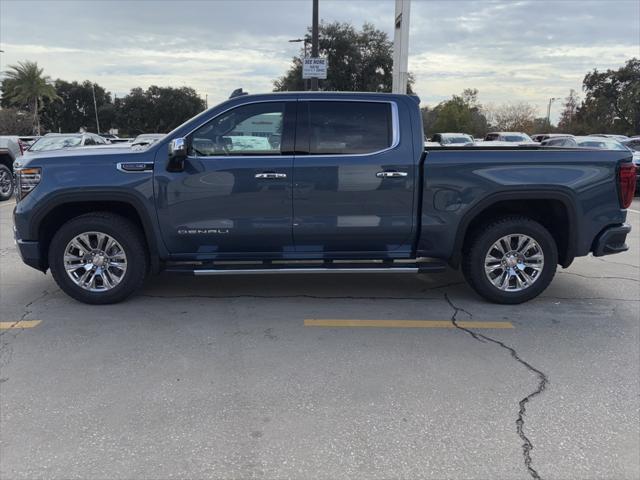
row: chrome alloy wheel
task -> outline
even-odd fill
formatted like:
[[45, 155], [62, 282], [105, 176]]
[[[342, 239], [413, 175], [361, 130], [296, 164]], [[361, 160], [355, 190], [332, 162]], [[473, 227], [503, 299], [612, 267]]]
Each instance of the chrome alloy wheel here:
[[0, 194], [4, 196], [8, 195], [11, 191], [13, 182], [12, 175], [10, 171], [4, 169], [0, 169]]
[[509, 292], [518, 292], [528, 288], [541, 276], [544, 265], [544, 255], [541, 247], [532, 237], [522, 234], [513, 234], [502, 237], [490, 247], [485, 257], [485, 273], [490, 282], [498, 289]]
[[73, 238], [66, 246], [64, 256], [64, 265], [67, 273], [74, 283], [83, 289], [92, 292], [103, 292], [111, 290], [121, 282], [125, 275], [127, 268], [127, 258], [123, 248], [113, 237], [101, 232], [85, 232]]

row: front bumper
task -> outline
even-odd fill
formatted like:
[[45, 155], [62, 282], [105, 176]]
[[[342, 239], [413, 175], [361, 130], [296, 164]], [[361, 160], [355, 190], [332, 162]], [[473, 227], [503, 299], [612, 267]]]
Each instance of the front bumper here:
[[619, 253], [629, 250], [629, 246], [625, 243], [626, 237], [631, 232], [631, 225], [626, 223], [624, 224], [608, 228], [600, 233], [594, 242], [593, 253], [594, 256], [601, 256]]
[[40, 271], [45, 272], [47, 268], [41, 253], [40, 245], [38, 241], [30, 241], [19, 239], [17, 235], [17, 231], [14, 225], [14, 237], [20, 256], [25, 264]]

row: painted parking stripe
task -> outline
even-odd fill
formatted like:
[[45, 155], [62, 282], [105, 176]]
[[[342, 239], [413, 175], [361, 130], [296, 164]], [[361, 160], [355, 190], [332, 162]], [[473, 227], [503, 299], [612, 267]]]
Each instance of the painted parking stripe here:
[[39, 320], [20, 320], [22, 321], [6, 322], [0, 322], [0, 330], [15, 329], [33, 328], [38, 326], [42, 322]]
[[640, 214], [640, 211], [632, 209], [627, 209], [628, 211], [638, 214]]
[[9, 203], [4, 203], [0, 204], [0, 207], [13, 207], [17, 204], [14, 202], [7, 202]]
[[[362, 327], [385, 328], [455, 328], [451, 321], [447, 320], [357, 320], [335, 319], [304, 319], [304, 327], [326, 327], [330, 328], [339, 327], [357, 328]], [[515, 328], [511, 322], [502, 322], [462, 321], [456, 322], [461, 327], [473, 329], [511, 329]]]

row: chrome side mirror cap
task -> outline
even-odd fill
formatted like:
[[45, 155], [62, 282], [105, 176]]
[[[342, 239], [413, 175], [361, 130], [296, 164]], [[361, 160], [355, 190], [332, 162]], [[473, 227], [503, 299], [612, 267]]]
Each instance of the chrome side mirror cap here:
[[180, 172], [184, 170], [184, 165], [187, 154], [187, 141], [183, 136], [172, 140], [168, 147], [168, 158], [167, 170], [171, 172]]
[[180, 137], [172, 140], [169, 145], [169, 157], [187, 157], [187, 142], [184, 137]]

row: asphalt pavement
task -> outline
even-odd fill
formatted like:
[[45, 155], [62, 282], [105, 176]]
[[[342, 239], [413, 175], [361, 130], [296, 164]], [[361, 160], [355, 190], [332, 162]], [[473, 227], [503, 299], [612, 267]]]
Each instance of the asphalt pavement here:
[[629, 252], [605, 258], [578, 258], [570, 268], [560, 271], [543, 296], [520, 306], [489, 305], [467, 287], [458, 271], [431, 275], [340, 275], [202, 278], [162, 275], [150, 279], [142, 292], [123, 304], [97, 307], [81, 304], [61, 293], [51, 278], [23, 265], [12, 242], [11, 203], [0, 205], [0, 479], [64, 479], [256, 478], [329, 479], [640, 479], [640, 201], [635, 199], [628, 217], [633, 226]]

